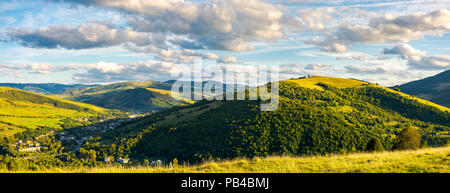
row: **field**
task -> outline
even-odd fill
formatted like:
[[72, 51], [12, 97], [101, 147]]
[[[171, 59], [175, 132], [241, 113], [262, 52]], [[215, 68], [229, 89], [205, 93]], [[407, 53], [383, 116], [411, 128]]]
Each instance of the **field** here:
[[316, 84], [320, 83], [329, 84], [334, 86], [338, 88], [345, 88], [356, 87], [366, 85], [368, 83], [357, 80], [341, 78], [327, 77], [318, 76], [314, 76], [312, 77], [301, 79], [297, 79], [287, 80], [287, 82], [293, 82], [301, 86], [306, 88], [315, 89], [323, 91], [324, 89], [320, 86]]
[[440, 148], [433, 148], [416, 150], [391, 152], [369, 153], [360, 153], [344, 155], [315, 156], [305, 157], [286, 157], [274, 156], [262, 158], [244, 159], [242, 158], [228, 161], [214, 162], [209, 162], [199, 165], [194, 165], [190, 166], [186, 165], [171, 168], [167, 167], [124, 167], [120, 166], [70, 169], [66, 168], [57, 168], [48, 170], [36, 171], [17, 171], [20, 172], [35, 172], [68, 173], [450, 173], [450, 147], [442, 147]]
[[[16, 89], [4, 87], [0, 87], [0, 94], [2, 94], [0, 98], [0, 136], [4, 136], [8, 137], [26, 130], [26, 128], [33, 129], [43, 126], [56, 129], [61, 129], [61, 120], [68, 118], [77, 119], [81, 117], [87, 117], [106, 112], [106, 109], [86, 104], [49, 97], [44, 95], [36, 94]], [[89, 111], [83, 111], [85, 110], [91, 110]]]

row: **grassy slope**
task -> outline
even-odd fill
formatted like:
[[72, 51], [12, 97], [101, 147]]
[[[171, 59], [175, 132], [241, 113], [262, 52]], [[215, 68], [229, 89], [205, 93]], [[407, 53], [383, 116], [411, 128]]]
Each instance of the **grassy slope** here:
[[[41, 171], [32, 171], [35, 172], [66, 172], [77, 173], [81, 172], [94, 173], [312, 173], [395, 173], [450, 173], [450, 147], [444, 147], [442, 148], [436, 148], [404, 151], [373, 153], [359, 153], [344, 155], [297, 157], [283, 157], [275, 156], [262, 158], [244, 159], [238, 159], [220, 162], [208, 162], [200, 165], [190, 166], [180, 166], [175, 168], [161, 167], [129, 167], [129, 168], [117, 166], [82, 169], [75, 169], [59, 168]], [[21, 172], [32, 172], [30, 171], [18, 171]]]
[[293, 82], [297, 84], [302, 87], [313, 89], [321, 90], [321, 91], [325, 90], [320, 86], [316, 84], [320, 83], [323, 83], [332, 85], [338, 88], [345, 88], [356, 87], [360, 86], [367, 85], [367, 83], [362, 81], [350, 79], [340, 78], [329, 77], [317, 76], [313, 76], [313, 77], [301, 79], [295, 79], [287, 80], [287, 82]]
[[315, 89], [323, 91], [324, 89], [320, 86], [316, 84], [321, 83], [323, 83], [332, 85], [338, 88], [352, 88], [357, 87], [372, 86], [380, 88], [383, 88], [393, 93], [399, 94], [404, 97], [410, 99], [415, 100], [426, 105], [432, 106], [444, 111], [450, 112], [450, 108], [445, 107], [423, 99], [400, 92], [396, 91], [392, 89], [379, 86], [375, 85], [368, 85], [368, 83], [362, 81], [351, 79], [338, 78], [330, 77], [315, 76], [313, 77], [302, 79], [297, 79], [287, 80], [287, 82], [293, 82], [301, 86], [306, 88]]
[[109, 92], [103, 94], [95, 95], [83, 95], [79, 97], [73, 98], [76, 100], [112, 109], [117, 109], [125, 111], [135, 111], [140, 113], [150, 112], [154, 110], [158, 110], [170, 108], [174, 106], [181, 106], [186, 105], [190, 103], [173, 99], [170, 94], [165, 94], [166, 91], [158, 89], [138, 88], [134, 88], [136, 89], [131, 89]]
[[[4, 97], [0, 97], [0, 121], [3, 124], [0, 124], [0, 136], [10, 136], [15, 134], [24, 130], [25, 129], [19, 127], [34, 128], [39, 126], [43, 126], [55, 128], [60, 128], [60, 120], [61, 120], [67, 117], [75, 118], [80, 117], [85, 117], [93, 114], [93, 112], [102, 113], [106, 111], [106, 109], [87, 104], [53, 98], [44, 95], [36, 94], [16, 89], [4, 87], [0, 87], [0, 92], [11, 92], [17, 96], [26, 96], [24, 97], [32, 96], [37, 99], [44, 99], [49, 102], [40, 104], [29, 101], [25, 99], [14, 99]], [[58, 107], [52, 104], [56, 102], [70, 104], [83, 109], [90, 110], [91, 112], [75, 110], [75, 109], [64, 108]]]
[[153, 87], [158, 88], [166, 88], [164, 84], [159, 82], [153, 81], [146, 81], [144, 82], [122, 82], [111, 84], [97, 86], [78, 89], [66, 91], [66, 92], [59, 95], [55, 95], [55, 96], [64, 97], [70, 97], [70, 96], [74, 97], [84, 95], [95, 95], [102, 94], [110, 92], [139, 88]]

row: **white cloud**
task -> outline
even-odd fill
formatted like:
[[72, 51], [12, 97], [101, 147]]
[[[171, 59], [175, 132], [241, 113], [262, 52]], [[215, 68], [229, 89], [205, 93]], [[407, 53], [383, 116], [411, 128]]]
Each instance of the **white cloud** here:
[[417, 69], [430, 70], [443, 69], [445, 70], [450, 69], [450, 56], [444, 55], [431, 55], [433, 56], [417, 57], [411, 57], [408, 62], [408, 65], [412, 67]]
[[427, 56], [427, 53], [424, 51], [418, 50], [407, 44], [399, 44], [394, 47], [389, 49], [385, 48], [382, 53], [387, 55], [392, 54], [399, 55], [403, 59], [407, 60], [407, 64], [412, 68], [418, 69], [429, 70], [450, 69], [450, 56], [446, 55], [435, 55]]
[[295, 63], [293, 64], [288, 64], [280, 65], [280, 69], [279, 72], [282, 76], [282, 74], [298, 75], [302, 75], [309, 74], [302, 69], [302, 67], [303, 65], [299, 63]]
[[152, 80], [164, 78], [169, 78], [172, 70], [177, 70], [176, 64], [168, 62], [152, 61], [138, 61], [140, 62], [127, 63], [123, 64], [111, 62], [101, 62], [89, 64], [60, 65], [44, 64], [7, 65], [0, 65], [0, 72], [5, 73], [13, 73], [20, 74], [21, 71], [25, 71], [29, 73], [40, 74], [45, 75], [58, 72], [71, 71], [75, 71], [72, 78], [77, 82], [89, 83], [96, 82], [111, 82], [129, 80], [141, 81], [146, 80]]
[[57, 67], [53, 65], [49, 64], [45, 64], [33, 63], [35, 64], [16, 65], [0, 65], [0, 69], [6, 70], [4, 69], [17, 70], [24, 70], [30, 73], [43, 74], [48, 74], [54, 71], [62, 71], [67, 69], [67, 67]]
[[176, 66], [172, 63], [153, 61], [140, 61], [142, 62], [129, 63], [125, 64], [111, 63], [100, 62], [96, 64], [92, 64], [81, 66], [79, 68], [86, 70], [83, 72], [79, 72], [74, 74], [73, 79], [78, 82], [112, 82], [128, 80], [140, 81], [147, 80], [157, 80], [162, 78], [166, 78], [170, 77], [171, 70]]
[[391, 71], [383, 67], [379, 66], [368, 66], [352, 65], [348, 65], [350, 66], [345, 66], [346, 72], [356, 74], [386, 74], [391, 72]]
[[303, 68], [307, 69], [305, 70], [322, 70], [330, 68], [333, 65], [329, 64], [317, 63], [311, 63], [313, 64], [309, 64]]
[[224, 56], [220, 57], [217, 61], [219, 63], [237, 63], [237, 60], [235, 56]]
[[22, 73], [15, 72], [10, 70], [4, 69], [3, 70], [0, 66], [0, 73], [2, 76], [6, 76], [18, 78], [22, 78], [23, 77]]
[[288, 16], [283, 14], [281, 6], [271, 4], [257, 0], [239, 0], [196, 2], [175, 0], [137, 0], [131, 1], [109, 0], [85, 0], [81, 1], [69, 0], [65, 0], [68, 2], [109, 8], [121, 10], [128, 13], [128, 25], [138, 32], [159, 33], [181, 35], [186, 35], [192, 44], [177, 44], [183, 48], [192, 49], [194, 44], [196, 49], [201, 48], [216, 50], [221, 50], [242, 51], [254, 49], [250, 42], [257, 41], [269, 41], [281, 39], [286, 37], [284, 31], [294, 20]]
[[449, 31], [450, 31], [450, 11], [443, 9], [426, 14], [421, 13], [399, 16], [386, 15], [372, 18], [367, 25], [363, 24], [350, 24], [346, 23], [341, 25], [338, 29], [327, 33], [325, 37], [312, 39], [307, 43], [311, 44], [321, 46], [323, 51], [334, 52], [344, 52], [348, 50], [347, 46], [356, 43], [372, 44], [375, 43], [393, 43], [406, 42], [417, 39], [423, 38], [424, 35], [440, 35]]
[[333, 20], [333, 18], [332, 14], [337, 12], [336, 11], [335, 9], [328, 7], [324, 7], [326, 8], [306, 9], [302, 9], [297, 11], [302, 22], [304, 26], [311, 30], [316, 31], [320, 31], [325, 29], [327, 24]]
[[36, 48], [56, 48], [60, 47], [70, 49], [79, 49], [114, 46], [129, 42], [142, 46], [147, 45], [151, 43], [151, 39], [145, 34], [126, 29], [114, 29], [113, 27], [106, 24], [98, 23], [87, 23], [75, 27], [62, 25], [46, 27], [40, 28], [36, 30], [21, 29], [19, 30], [13, 30], [8, 33], [9, 37], [19, 42], [24, 46]]
[[417, 57], [426, 56], [426, 52], [425, 51], [421, 51], [414, 48], [408, 44], [402, 43], [403, 44], [398, 44], [398, 45], [390, 49], [386, 48], [383, 50], [383, 54], [395, 54], [399, 55], [404, 59], [408, 59], [411, 57]]
[[366, 54], [358, 53], [350, 53], [352, 54], [344, 55], [340, 55], [336, 57], [336, 59], [341, 60], [346, 59], [360, 61], [368, 61], [372, 60], [372, 57]]

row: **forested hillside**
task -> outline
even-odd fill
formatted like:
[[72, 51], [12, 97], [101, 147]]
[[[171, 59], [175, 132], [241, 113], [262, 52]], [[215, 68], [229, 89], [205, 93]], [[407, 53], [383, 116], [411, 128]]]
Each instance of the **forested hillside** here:
[[103, 119], [107, 119], [115, 116], [115, 115], [120, 113], [95, 106], [76, 102], [58, 99], [17, 89], [5, 87], [0, 87], [0, 136], [7, 137], [20, 133], [32, 133], [43, 134], [59, 129], [88, 124]]
[[447, 108], [382, 87], [365, 82], [355, 80], [324, 77], [310, 77], [312, 78], [290, 80], [280, 82], [280, 105], [275, 112], [260, 112], [260, 101], [202, 101], [186, 107], [178, 107], [140, 119], [133, 120], [121, 127], [91, 139], [82, 148], [91, 151], [95, 151], [100, 159], [105, 156], [120, 157], [130, 157], [138, 160], [154, 158], [166, 160], [173, 159], [195, 161], [226, 158], [277, 155], [308, 155], [357, 152], [365, 150], [369, 141], [375, 138], [381, 142], [383, 149], [388, 150], [393, 149], [398, 134], [403, 128], [411, 126], [420, 129], [422, 146], [441, 146], [449, 142], [450, 113]]
[[86, 88], [71, 90], [56, 96], [58, 97], [81, 102], [95, 105], [111, 109], [117, 109], [123, 111], [131, 111], [137, 113], [146, 113], [158, 111], [176, 106], [181, 106], [193, 103], [192, 101], [184, 100], [177, 100], [172, 98], [170, 90], [172, 84], [155, 81], [147, 81], [145, 82], [123, 82], [98, 86]]

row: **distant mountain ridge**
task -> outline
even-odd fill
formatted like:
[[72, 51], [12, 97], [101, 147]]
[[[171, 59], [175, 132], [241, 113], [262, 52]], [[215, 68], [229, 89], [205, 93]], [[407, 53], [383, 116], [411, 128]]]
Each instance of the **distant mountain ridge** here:
[[[133, 82], [134, 81], [116, 83], [91, 87], [87, 87], [69, 90], [54, 96], [61, 98], [95, 105], [111, 109], [117, 109], [123, 111], [130, 111], [138, 113], [145, 113], [154, 112], [170, 108], [176, 106], [183, 106], [194, 103], [194, 101], [181, 99], [172, 97], [171, 89], [176, 80], [170, 80], [165, 82], [155, 81]], [[195, 82], [191, 82], [191, 87], [194, 91], [195, 86]], [[182, 84], [189, 84], [189, 81], [181, 81]], [[225, 83], [223, 86], [225, 92], [227, 86]], [[206, 81], [201, 83], [203, 87], [206, 83]], [[220, 84], [217, 81], [212, 83]]]
[[191, 101], [177, 100], [171, 97], [170, 88], [171, 90], [171, 84], [155, 81], [134, 82], [131, 81], [127, 82], [122, 82], [91, 87], [80, 88], [78, 89], [68, 90], [63, 93], [54, 96], [61, 98], [95, 105], [110, 109], [117, 109], [123, 111], [131, 111], [137, 113], [146, 113], [153, 112], [173, 107], [174, 106], [183, 106], [192, 103]]
[[[115, 109], [123, 111], [130, 111], [138, 113], [146, 113], [158, 111], [170, 108], [176, 106], [182, 106], [193, 103], [195, 101], [185, 100], [181, 100], [172, 98], [171, 93], [172, 86], [177, 80], [169, 80], [164, 82], [156, 81], [150, 81], [136, 82], [132, 81], [115, 83], [102, 85], [93, 85], [75, 84], [71, 85], [52, 83], [0, 83], [0, 86], [2, 86], [19, 89], [40, 94], [43, 94], [63, 99], [71, 100], [94, 105], [110, 109]], [[195, 82], [191, 81], [191, 87], [193, 90], [195, 86]], [[227, 84], [224, 84], [224, 91], [226, 91]], [[201, 83], [203, 87], [206, 83], [206, 81]], [[189, 83], [185, 81], [180, 82], [184, 84]], [[212, 83], [220, 84], [217, 81]]]
[[443, 106], [450, 107], [450, 69], [440, 73], [436, 75], [419, 80], [414, 81], [404, 84], [397, 86], [392, 87], [394, 88], [399, 88], [402, 92], [419, 97], [420, 98], [434, 102]]
[[96, 85], [73, 84], [68, 84], [48, 83], [0, 83], [0, 87], [9, 87], [23, 90], [41, 94], [47, 94], [45, 95], [52, 94], [57, 94], [62, 93], [68, 90], [78, 89], [87, 87], [98, 86]]

